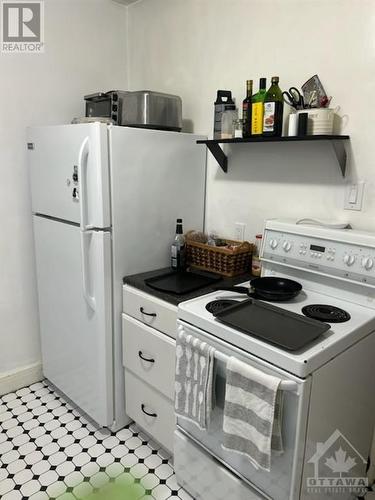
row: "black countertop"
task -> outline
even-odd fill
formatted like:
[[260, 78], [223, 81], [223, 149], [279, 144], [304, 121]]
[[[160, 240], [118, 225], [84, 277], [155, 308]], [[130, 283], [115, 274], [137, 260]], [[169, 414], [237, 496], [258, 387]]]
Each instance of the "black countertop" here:
[[131, 275], [124, 277], [123, 283], [133, 287], [165, 301], [177, 306], [181, 302], [203, 295], [207, 294], [215, 290], [219, 286], [233, 286], [248, 281], [254, 277], [249, 272], [232, 278], [223, 277], [222, 280], [218, 281], [213, 284], [189, 293], [178, 295], [176, 294], [159, 291], [152, 288], [145, 283], [145, 280], [151, 278], [164, 274], [172, 270], [169, 268], [160, 269], [143, 273]]

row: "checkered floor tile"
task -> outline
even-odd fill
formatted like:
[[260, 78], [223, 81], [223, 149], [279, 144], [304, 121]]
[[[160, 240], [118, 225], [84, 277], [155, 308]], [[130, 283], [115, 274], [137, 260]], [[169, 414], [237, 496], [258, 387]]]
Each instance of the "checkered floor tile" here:
[[5, 500], [20, 500], [27, 499], [38, 500], [59, 499], [63, 500], [83, 498], [110, 482], [129, 484], [135, 484], [140, 498], [161, 500], [172, 499], [191, 500], [190, 496], [177, 485], [169, 455], [145, 435], [134, 423], [113, 434], [108, 429], [97, 429], [49, 386], [47, 382], [43, 381], [4, 396], [0, 398], [0, 499]]

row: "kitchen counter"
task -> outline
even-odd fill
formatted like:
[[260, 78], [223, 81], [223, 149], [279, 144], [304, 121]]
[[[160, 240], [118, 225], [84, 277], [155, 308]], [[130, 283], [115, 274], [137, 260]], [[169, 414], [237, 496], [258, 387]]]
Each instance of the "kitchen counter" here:
[[207, 294], [215, 290], [219, 286], [234, 286], [254, 278], [251, 273], [247, 273], [231, 278], [223, 277], [222, 280], [216, 282], [210, 285], [188, 293], [179, 295], [171, 293], [159, 291], [152, 288], [145, 283], [145, 280], [151, 278], [158, 276], [172, 270], [169, 268], [160, 269], [143, 273], [131, 275], [124, 277], [123, 283], [131, 286], [167, 302], [177, 306], [181, 302], [203, 295]]

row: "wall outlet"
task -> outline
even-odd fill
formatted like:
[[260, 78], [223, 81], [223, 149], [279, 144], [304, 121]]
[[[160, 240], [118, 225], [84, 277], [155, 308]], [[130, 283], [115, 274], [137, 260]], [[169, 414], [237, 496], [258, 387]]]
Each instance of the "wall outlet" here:
[[360, 211], [362, 208], [364, 189], [365, 185], [364, 181], [358, 181], [355, 183], [351, 183], [347, 184], [345, 194], [344, 209], [349, 210], [353, 210]]
[[245, 237], [245, 233], [246, 225], [245, 223], [236, 222], [235, 224], [234, 239], [238, 241], [244, 241]]

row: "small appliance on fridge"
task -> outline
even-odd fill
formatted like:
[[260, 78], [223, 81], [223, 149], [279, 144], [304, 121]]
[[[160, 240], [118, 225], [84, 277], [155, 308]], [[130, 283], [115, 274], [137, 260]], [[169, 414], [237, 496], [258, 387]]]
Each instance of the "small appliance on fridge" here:
[[28, 133], [28, 142], [36, 259], [43, 369], [44, 376], [99, 425], [116, 430], [127, 423], [125, 400], [121, 334], [122, 280], [125, 275], [142, 272], [169, 265], [169, 249], [176, 218], [183, 218], [185, 228], [203, 229], [206, 161], [204, 151], [196, 146], [197, 135], [138, 129], [93, 123], [31, 128]]

